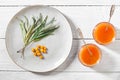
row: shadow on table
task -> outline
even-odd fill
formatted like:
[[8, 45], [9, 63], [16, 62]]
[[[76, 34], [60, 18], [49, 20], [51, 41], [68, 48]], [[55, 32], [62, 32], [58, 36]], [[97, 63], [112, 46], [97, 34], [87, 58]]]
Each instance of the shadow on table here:
[[[68, 68], [68, 65], [69, 67], [71, 63], [72, 63], [76, 56], [78, 49], [79, 44], [79, 40], [73, 40], [72, 43], [72, 45], [70, 53], [68, 57], [64, 63], [56, 69], [52, 71], [43, 73], [36, 73], [34, 74], [41, 75], [45, 75], [43, 76], [51, 75], [55, 75], [63, 71], [67, 68]], [[69, 23], [72, 31], [73, 39], [75, 37], [76, 38], [77, 37], [76, 28], [72, 21], [66, 16], [65, 16]]]
[[98, 45], [100, 48], [102, 52], [102, 57], [100, 63], [93, 67], [91, 68], [93, 69], [97, 71], [97, 72], [104, 73], [108, 73], [112, 74], [113, 72], [120, 71], [119, 69], [120, 69], [120, 68], [118, 68], [120, 66], [117, 60], [119, 60], [120, 56], [119, 52], [120, 54], [120, 47], [119, 49], [120, 44], [120, 40], [116, 40], [110, 44], [105, 46], [103, 45]]

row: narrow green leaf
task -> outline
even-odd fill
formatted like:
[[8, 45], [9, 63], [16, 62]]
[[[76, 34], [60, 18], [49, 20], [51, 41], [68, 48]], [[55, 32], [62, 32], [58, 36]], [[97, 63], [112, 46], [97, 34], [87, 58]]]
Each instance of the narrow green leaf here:
[[[32, 42], [36, 42], [50, 35], [52, 35], [55, 30], [59, 28], [59, 26], [54, 25], [55, 19], [56, 18], [52, 18], [49, 22], [47, 22], [48, 18], [48, 16], [44, 16], [46, 17], [44, 19], [43, 16], [40, 12], [40, 15], [38, 17], [34, 17], [34, 16], [31, 18], [33, 22], [31, 23], [29, 19], [25, 16], [24, 15], [25, 20], [18, 19], [20, 20], [20, 25], [22, 36], [23, 36], [24, 46], [25, 47], [31, 43]], [[24, 50], [22, 50], [22, 52], [23, 54]]]
[[25, 16], [24, 15], [25, 21], [25, 26], [27, 31], [28, 31], [29, 23], [29, 21], [27, 17]]
[[52, 18], [53, 19], [49, 21], [46, 25], [48, 25], [52, 24], [56, 21], [55, 18], [56, 17]]

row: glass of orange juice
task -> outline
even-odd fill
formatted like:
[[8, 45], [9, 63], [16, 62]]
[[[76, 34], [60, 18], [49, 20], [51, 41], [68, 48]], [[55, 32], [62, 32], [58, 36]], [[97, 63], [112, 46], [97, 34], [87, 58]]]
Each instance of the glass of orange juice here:
[[[87, 44], [82, 46], [80, 51], [78, 55], [78, 57], [81, 63], [86, 66], [90, 67], [95, 65], [99, 63], [101, 59], [101, 50], [94, 44]], [[88, 47], [91, 52], [91, 55], [90, 52], [88, 51]]]
[[115, 40], [116, 35], [116, 31], [114, 27], [111, 23], [107, 22], [100, 22], [100, 24], [99, 22], [93, 30], [93, 37], [96, 42], [100, 44], [105, 45], [110, 43]]

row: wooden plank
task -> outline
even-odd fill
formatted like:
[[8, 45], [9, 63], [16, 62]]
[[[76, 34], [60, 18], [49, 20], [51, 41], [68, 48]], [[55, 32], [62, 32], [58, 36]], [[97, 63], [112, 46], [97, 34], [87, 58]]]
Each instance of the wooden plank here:
[[5, 34], [7, 26], [12, 17], [22, 8], [24, 7], [15, 7], [17, 8], [11, 7], [0, 7], [0, 38], [5, 38]]
[[120, 73], [96, 73], [98, 72], [94, 73], [87, 73], [73, 72], [53, 72], [45, 73], [41, 74], [43, 73], [38, 73], [24, 72], [0, 72], [0, 79], [3, 80], [17, 80], [15, 79], [20, 80], [27, 80], [25, 79], [30, 80], [49, 80], [47, 79], [52, 80], [65, 80], [63, 79], [68, 80], [104, 80], [102, 79], [107, 80], [119, 80], [120, 78]]
[[[62, 7], [60, 6], [55, 6], [53, 7], [61, 11], [68, 19], [70, 21], [71, 27], [80, 27], [83, 33], [85, 38], [92, 38], [92, 32], [96, 24], [100, 22], [107, 21], [109, 16], [109, 10], [110, 6], [88, 6], [84, 7], [86, 6], [81, 6], [77, 7], [76, 5], [76, 7], [72, 6], [67, 7], [63, 6]], [[23, 8], [25, 7], [0, 7], [0, 14], [1, 12], [0, 17], [0, 38], [5, 38], [5, 33], [7, 26], [7, 25], [10, 20], [17, 12]], [[120, 7], [117, 6], [115, 12], [115, 13], [112, 18], [111, 23], [114, 24], [115, 27], [117, 31], [117, 38], [119, 38], [120, 34], [120, 26], [119, 28], [120, 24], [119, 21], [120, 13], [119, 15], [120, 11]], [[76, 31], [74, 31], [73, 33], [74, 35]]]
[[[102, 51], [102, 57], [101, 62], [97, 65], [93, 67], [89, 68], [91, 67], [86, 67], [81, 64], [78, 59], [78, 55], [77, 57], [80, 47], [84, 44], [81, 42], [78, 41], [80, 40], [74, 40], [73, 43], [74, 43], [71, 51], [69, 56], [65, 62], [57, 69], [54, 71], [71, 71], [75, 72], [73, 71], [84, 72], [97, 72], [95, 71], [100, 72], [120, 72], [120, 58], [119, 60], [120, 56], [119, 54], [120, 52], [119, 46], [120, 44], [120, 40], [117, 40], [112, 43], [109, 45], [105, 46], [99, 45], [93, 40], [86, 40], [87, 43], [94, 43], [100, 47]], [[10, 58], [9, 57], [7, 51], [5, 47], [5, 43], [4, 39], [0, 39], [0, 43], [2, 46], [0, 49], [0, 70], [3, 71], [8, 71], [6, 70], [11, 71], [11, 70], [16, 71], [16, 70], [19, 71], [25, 71], [23, 70], [14, 64]]]
[[119, 0], [83, 0], [85, 1], [81, 0], [65, 0], [67, 1], [63, 0], [28, 0], [30, 1], [26, 0], [22, 1], [24, 0], [16, 0], [18, 1], [14, 0], [0, 0], [0, 5], [32, 5], [37, 4], [52, 5], [109, 5], [114, 4], [119, 5], [119, 3], [120, 5]]

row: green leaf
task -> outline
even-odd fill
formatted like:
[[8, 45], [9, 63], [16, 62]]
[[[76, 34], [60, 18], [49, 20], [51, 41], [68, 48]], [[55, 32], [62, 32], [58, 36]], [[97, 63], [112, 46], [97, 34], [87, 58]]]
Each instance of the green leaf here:
[[[48, 36], [54, 34], [52, 33], [60, 27], [58, 26], [57, 26], [54, 24], [55, 20], [55, 18], [53, 18], [48, 22], [47, 23], [48, 17], [49, 16], [45, 16], [45, 18], [42, 17], [44, 16], [40, 13], [38, 17], [34, 17], [33, 15], [32, 19], [31, 17], [32, 21], [31, 23], [30, 21], [25, 15], [24, 18], [26, 20], [17, 19], [20, 20], [20, 27], [23, 38], [24, 43], [24, 47], [25, 47], [30, 44], [30, 43], [39, 41], [44, 38]], [[23, 50], [22, 54], [24, 52]]]
[[56, 21], [55, 18], [55, 17], [51, 19], [46, 25], [48, 25], [52, 24]]
[[27, 31], [28, 31], [29, 23], [29, 21], [27, 17], [25, 16], [24, 15], [25, 21], [25, 26]]
[[35, 31], [33, 35], [33, 39], [36, 37], [41, 30], [43, 27], [44, 29], [48, 16], [46, 16], [44, 20], [34, 31]]

